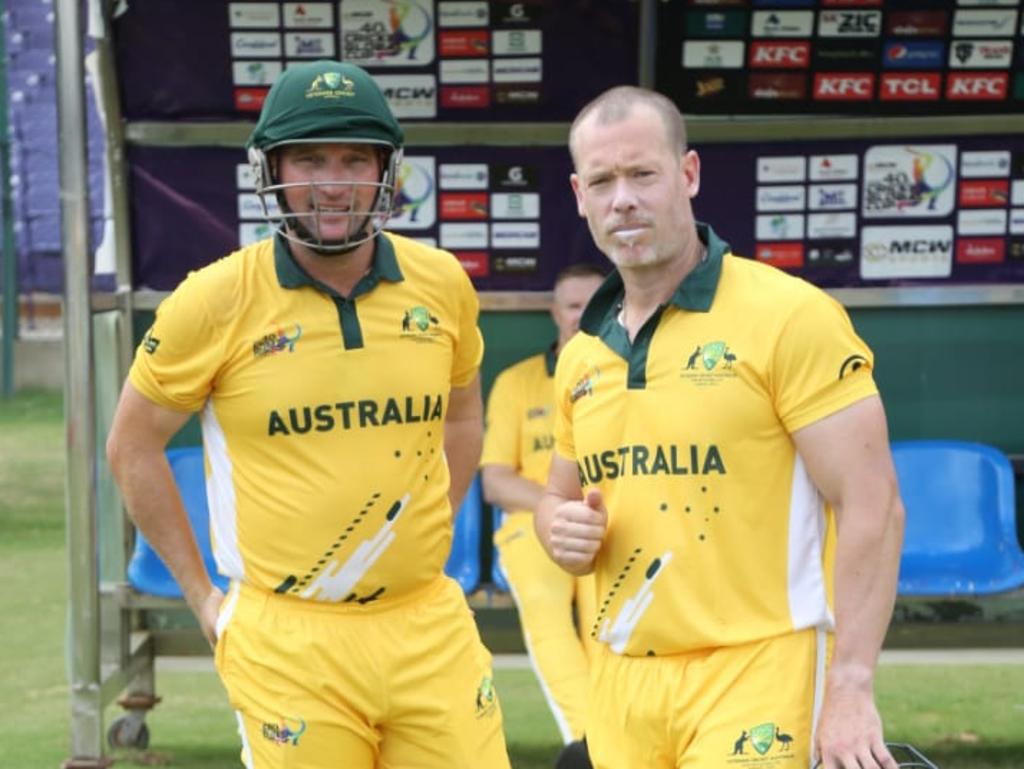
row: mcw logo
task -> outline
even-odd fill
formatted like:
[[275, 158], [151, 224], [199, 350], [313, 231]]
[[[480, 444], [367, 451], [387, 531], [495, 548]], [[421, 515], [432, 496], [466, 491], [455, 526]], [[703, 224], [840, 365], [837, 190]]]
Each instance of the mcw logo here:
[[870, 73], [819, 73], [815, 75], [814, 86], [814, 98], [820, 100], [871, 100], [873, 92], [874, 75]]
[[750, 51], [750, 67], [755, 68], [805, 68], [809, 65], [810, 51], [810, 43], [806, 42], [779, 43], [753, 42]]

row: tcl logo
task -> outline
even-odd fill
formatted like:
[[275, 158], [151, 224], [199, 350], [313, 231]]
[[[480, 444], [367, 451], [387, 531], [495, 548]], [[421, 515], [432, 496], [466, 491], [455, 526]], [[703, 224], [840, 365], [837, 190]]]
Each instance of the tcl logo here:
[[874, 75], [870, 73], [817, 73], [814, 79], [814, 98], [821, 100], [870, 100], [872, 97], [874, 81]]
[[1009, 74], [1005, 72], [990, 72], [973, 74], [963, 73], [951, 73], [947, 82], [946, 98], [950, 100], [992, 100], [1005, 99], [1007, 94]]
[[750, 67], [755, 68], [805, 68], [809, 65], [810, 51], [810, 42], [771, 43], [755, 41], [751, 43], [750, 54]]
[[887, 73], [882, 76], [879, 97], [881, 101], [901, 101], [938, 100], [940, 96], [940, 81], [941, 77], [940, 73], [923, 72], [921, 73]]

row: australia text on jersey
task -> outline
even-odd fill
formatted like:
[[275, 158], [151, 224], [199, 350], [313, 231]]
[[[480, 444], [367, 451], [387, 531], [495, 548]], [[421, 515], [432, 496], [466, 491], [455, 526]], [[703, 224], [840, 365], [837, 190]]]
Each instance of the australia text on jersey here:
[[279, 410], [271, 410], [268, 419], [268, 436], [302, 434], [310, 431], [325, 432], [336, 429], [364, 428], [442, 420], [444, 412], [443, 395], [438, 393], [419, 396], [390, 397], [382, 401], [367, 399], [291, 407]]

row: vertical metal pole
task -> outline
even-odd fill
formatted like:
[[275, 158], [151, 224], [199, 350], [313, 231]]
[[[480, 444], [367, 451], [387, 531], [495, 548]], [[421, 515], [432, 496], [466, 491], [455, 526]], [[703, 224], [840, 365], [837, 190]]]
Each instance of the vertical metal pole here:
[[640, 0], [639, 17], [638, 68], [638, 85], [653, 89], [655, 84], [656, 42], [657, 36], [657, 0]]
[[2, 188], [3, 262], [2, 378], [2, 396], [9, 399], [14, 393], [14, 349], [18, 334], [17, 256], [15, 252], [12, 195], [10, 179], [11, 170], [10, 155], [10, 123], [9, 119], [6, 47], [6, 24], [4, 14], [0, 13], [0, 184]]
[[94, 388], [92, 374], [92, 334], [89, 238], [89, 219], [82, 9], [80, 0], [57, 0], [56, 12], [57, 92], [60, 181], [64, 272], [65, 412], [67, 467], [65, 484], [69, 570], [68, 642], [70, 646], [71, 746], [72, 764], [98, 765], [102, 755], [102, 698], [99, 653], [99, 612], [95, 488], [96, 453], [95, 444]]

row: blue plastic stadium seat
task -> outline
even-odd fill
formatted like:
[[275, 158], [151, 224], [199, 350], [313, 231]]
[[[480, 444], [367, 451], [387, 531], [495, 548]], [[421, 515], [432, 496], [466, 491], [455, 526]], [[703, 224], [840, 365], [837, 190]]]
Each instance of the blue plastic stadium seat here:
[[898, 587], [900, 596], [970, 597], [1006, 592], [1024, 586], [1024, 557], [1017, 536], [1013, 469], [1006, 456], [996, 449], [980, 444], [956, 441], [923, 440], [894, 443], [892, 447], [901, 494], [906, 511], [906, 524]]
[[455, 518], [452, 547], [444, 572], [457, 581], [467, 595], [475, 590], [480, 580], [480, 540], [482, 509], [482, 495], [479, 474], [476, 473]]
[[[207, 501], [202, 447], [197, 447], [168, 449], [166, 454], [208, 572], [215, 585], [224, 591], [229, 583], [226, 577], [218, 574], [212, 552], [209, 530], [209, 514]], [[182, 598], [181, 589], [163, 562], [142, 534], [136, 529], [135, 548], [127, 568], [128, 583], [138, 592], [168, 598]]]
[[[499, 552], [497, 547], [493, 545], [492, 554], [492, 560], [491, 579], [495, 587], [499, 590], [505, 592], [510, 592], [506, 576], [500, 562]], [[504, 517], [504, 512], [502, 508], [495, 506], [493, 508], [492, 523], [492, 531], [496, 533], [501, 528]]]

